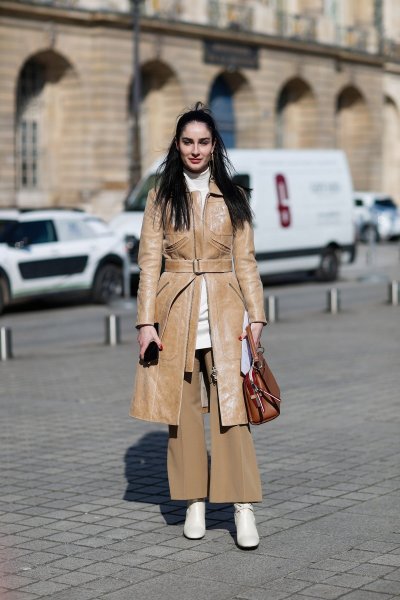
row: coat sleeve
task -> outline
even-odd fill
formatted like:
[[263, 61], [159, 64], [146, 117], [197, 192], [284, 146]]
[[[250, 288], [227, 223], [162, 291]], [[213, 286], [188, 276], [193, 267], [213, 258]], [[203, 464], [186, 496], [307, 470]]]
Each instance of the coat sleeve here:
[[138, 264], [140, 272], [140, 277], [137, 298], [137, 314], [136, 327], [147, 324], [154, 324], [155, 314], [155, 305], [158, 283], [160, 275], [162, 260], [163, 230], [159, 211], [155, 206], [155, 192], [153, 188], [148, 195], [141, 231], [138, 258]]
[[260, 322], [267, 323], [264, 308], [264, 299], [263, 286], [261, 281], [255, 256], [254, 239], [253, 229], [249, 223], [245, 222], [242, 228], [238, 228], [234, 234], [233, 245], [233, 257], [236, 276], [241, 289], [249, 316], [249, 322]]

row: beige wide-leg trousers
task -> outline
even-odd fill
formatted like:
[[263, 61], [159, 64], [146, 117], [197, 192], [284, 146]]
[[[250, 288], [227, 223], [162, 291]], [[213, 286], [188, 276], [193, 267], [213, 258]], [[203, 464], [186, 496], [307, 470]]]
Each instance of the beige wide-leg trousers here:
[[[185, 373], [179, 426], [169, 426], [169, 437], [167, 461], [169, 483], [171, 499], [187, 499], [208, 498], [210, 502], [220, 503], [231, 502], [259, 502], [262, 498], [261, 484], [251, 432], [247, 424], [227, 427], [221, 425], [216, 383], [211, 382], [211, 373], [213, 365], [212, 348], [196, 351], [193, 373]], [[200, 375], [202, 370], [209, 399], [211, 436], [211, 467], [209, 471], [201, 398]]]

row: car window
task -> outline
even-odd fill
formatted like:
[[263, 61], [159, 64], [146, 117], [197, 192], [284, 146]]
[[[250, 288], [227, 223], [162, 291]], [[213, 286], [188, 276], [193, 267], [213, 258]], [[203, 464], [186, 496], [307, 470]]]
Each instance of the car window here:
[[82, 220], [61, 218], [63, 219], [57, 219], [56, 222], [57, 231], [59, 235], [59, 239], [64, 242], [80, 240], [94, 237], [94, 233], [86, 221]]
[[240, 186], [244, 189], [247, 196], [250, 197], [250, 185], [250, 177], [248, 174], [242, 173], [238, 173], [240, 174], [235, 174], [232, 178], [233, 183], [234, 183], [239, 186]]
[[152, 174], [143, 182], [138, 184], [129, 194], [125, 201], [125, 210], [130, 211], [144, 211], [148, 194], [150, 189], [154, 187], [156, 178], [156, 174]]
[[7, 243], [16, 244], [19, 242], [23, 242], [26, 244], [37, 244], [48, 243], [57, 241], [54, 225], [51, 220], [44, 220], [40, 221], [23, 222], [19, 222], [10, 232], [7, 239]]
[[387, 209], [385, 208], [390, 208], [392, 209], [397, 207], [397, 206], [391, 198], [384, 198], [382, 199], [376, 199], [374, 202], [374, 206], [378, 208], [382, 208]]
[[234, 183], [244, 188], [250, 188], [250, 176], [247, 174], [242, 173], [244, 174], [235, 174], [232, 179]]
[[17, 221], [13, 220], [6, 220], [0, 219], [0, 242], [6, 242], [9, 233], [17, 223]]
[[360, 207], [364, 206], [364, 204], [363, 200], [359, 199], [355, 199], [354, 202], [355, 206]]
[[85, 221], [85, 223], [92, 233], [91, 235], [110, 235], [110, 229], [108, 225], [98, 217], [88, 217]]

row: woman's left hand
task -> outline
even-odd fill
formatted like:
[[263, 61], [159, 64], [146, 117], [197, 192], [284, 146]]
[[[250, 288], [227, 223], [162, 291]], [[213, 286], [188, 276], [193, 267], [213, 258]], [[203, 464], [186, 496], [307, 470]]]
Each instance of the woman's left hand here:
[[[264, 323], [260, 322], [255, 322], [251, 323], [251, 329], [256, 348], [258, 348], [260, 345], [261, 336], [264, 325]], [[246, 330], [245, 332], [244, 330], [239, 338], [241, 340], [245, 339], [247, 336]]]

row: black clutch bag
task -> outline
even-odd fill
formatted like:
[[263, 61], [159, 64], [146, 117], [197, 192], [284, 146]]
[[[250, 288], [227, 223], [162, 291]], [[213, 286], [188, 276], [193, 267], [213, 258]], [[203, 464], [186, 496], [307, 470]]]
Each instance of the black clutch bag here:
[[[156, 342], [152, 341], [148, 346], [144, 354], [143, 362], [145, 363], [149, 363], [158, 361], [159, 355], [159, 348]], [[158, 335], [159, 328], [158, 327], [158, 323], [155, 323], [154, 326], [156, 330]]]

